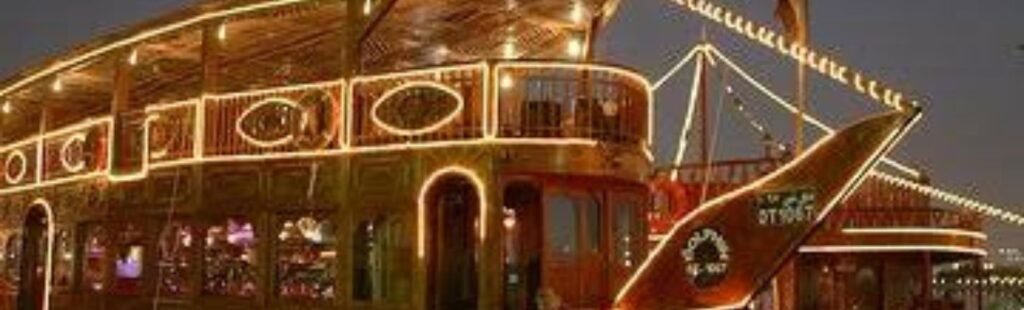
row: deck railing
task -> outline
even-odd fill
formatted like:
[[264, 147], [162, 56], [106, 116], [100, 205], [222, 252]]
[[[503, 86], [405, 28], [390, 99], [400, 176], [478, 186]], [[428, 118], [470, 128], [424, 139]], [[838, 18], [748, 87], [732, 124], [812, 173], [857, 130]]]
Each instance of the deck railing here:
[[649, 138], [649, 101], [647, 89], [643, 82], [620, 70], [610, 67], [562, 65], [538, 63], [510, 63], [496, 65], [497, 88], [498, 136], [513, 138], [580, 138], [621, 145], [641, 145]]
[[485, 108], [487, 101], [487, 66], [483, 64], [446, 67], [355, 78], [351, 84], [349, 105], [352, 113], [349, 140], [353, 147], [440, 141], [466, 140], [484, 137]]
[[143, 109], [122, 110], [102, 120], [92, 119], [0, 147], [0, 173], [9, 176], [0, 182], [0, 192], [16, 191], [44, 183], [62, 182], [74, 176], [106, 174], [114, 181], [135, 180], [145, 177], [149, 169], [199, 162], [316, 156], [379, 148], [403, 148], [422, 144], [441, 145], [451, 142], [476, 144], [497, 143], [606, 144], [650, 150], [651, 89], [643, 77], [626, 69], [594, 64], [508, 61], [461, 64], [284, 87], [225, 94], [210, 94], [178, 102], [149, 104]]

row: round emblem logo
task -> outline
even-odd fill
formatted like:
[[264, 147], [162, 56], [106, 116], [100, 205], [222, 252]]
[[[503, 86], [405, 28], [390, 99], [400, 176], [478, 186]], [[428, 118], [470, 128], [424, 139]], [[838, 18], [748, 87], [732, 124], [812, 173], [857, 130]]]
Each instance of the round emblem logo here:
[[685, 267], [686, 273], [697, 288], [706, 288], [716, 285], [724, 279], [729, 266], [729, 255], [730, 249], [728, 244], [722, 235], [717, 231], [711, 228], [702, 228], [693, 232], [687, 240], [687, 243], [682, 253], [685, 263]]

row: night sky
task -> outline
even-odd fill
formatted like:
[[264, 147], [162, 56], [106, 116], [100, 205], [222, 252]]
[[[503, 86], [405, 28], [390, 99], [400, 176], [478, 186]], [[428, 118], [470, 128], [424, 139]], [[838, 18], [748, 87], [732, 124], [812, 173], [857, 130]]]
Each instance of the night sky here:
[[[1015, 0], [811, 1], [811, 45], [835, 55], [847, 64], [902, 90], [925, 99], [925, 117], [892, 155], [898, 159], [922, 167], [938, 185], [960, 192], [976, 192], [982, 200], [1023, 212], [1024, 208], [1012, 207], [1024, 204], [1024, 145], [1021, 141], [1024, 93], [1024, 1]], [[8, 76], [21, 68], [107, 32], [166, 12], [191, 2], [182, 0], [34, 0], [10, 2], [0, 12], [0, 75]], [[617, 14], [601, 33], [597, 54], [601, 60], [635, 67], [654, 81], [698, 40], [703, 19], [664, 0], [624, 0]], [[792, 97], [793, 63], [714, 24], [707, 23], [709, 39], [739, 64], [788, 99]], [[812, 111], [835, 128], [879, 110], [874, 104], [847, 89], [812, 74], [809, 98]], [[691, 70], [685, 70], [658, 92], [658, 160], [672, 157], [685, 107]], [[721, 158], [758, 155], [757, 141], [747, 125], [729, 109], [710, 115], [720, 130], [715, 139], [715, 154]], [[736, 79], [731, 82], [779, 139], [789, 139], [793, 122]], [[715, 2], [739, 9], [756, 21], [778, 27], [772, 16], [775, 0], [720, 0]], [[1024, 247], [1024, 229], [993, 224], [994, 244]]]

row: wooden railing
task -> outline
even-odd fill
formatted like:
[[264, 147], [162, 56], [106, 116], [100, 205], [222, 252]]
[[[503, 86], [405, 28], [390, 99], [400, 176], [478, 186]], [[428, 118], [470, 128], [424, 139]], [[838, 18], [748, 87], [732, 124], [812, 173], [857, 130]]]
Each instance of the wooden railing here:
[[200, 100], [190, 100], [182, 102], [151, 106], [146, 111], [149, 119], [148, 128], [148, 149], [149, 155], [148, 159], [151, 164], [157, 164], [193, 158], [196, 149], [195, 126], [197, 115], [197, 106]]
[[328, 82], [252, 92], [216, 96], [205, 101], [203, 156], [254, 155], [319, 150], [337, 147], [339, 130], [341, 125], [341, 101], [344, 82]]
[[502, 137], [521, 138], [585, 138], [614, 144], [641, 145], [648, 139], [649, 109], [650, 99], [645, 85], [639, 80], [611, 67], [581, 66], [565, 66], [540, 63], [510, 63], [497, 65], [496, 75], [498, 80], [497, 97], [498, 135]]
[[400, 143], [465, 140], [484, 137], [485, 106], [487, 101], [486, 74], [487, 68], [484, 64], [474, 65], [465, 65], [357, 78], [352, 82], [350, 107], [352, 112], [350, 137], [352, 146], [370, 146]]
[[115, 115], [100, 120], [92, 119], [0, 147], [0, 176], [0, 193], [60, 182], [71, 177], [105, 175], [115, 182], [142, 179], [149, 169], [200, 162], [315, 156], [373, 148], [402, 148], [419, 144], [445, 145], [450, 142], [485, 143], [562, 143], [607, 144], [646, 149], [650, 147], [650, 87], [642, 76], [627, 70], [604, 65], [549, 62], [481, 62], [473, 64], [461, 64], [307, 84], [226, 94], [209, 94], [179, 102], [149, 104], [143, 109], [118, 110]]

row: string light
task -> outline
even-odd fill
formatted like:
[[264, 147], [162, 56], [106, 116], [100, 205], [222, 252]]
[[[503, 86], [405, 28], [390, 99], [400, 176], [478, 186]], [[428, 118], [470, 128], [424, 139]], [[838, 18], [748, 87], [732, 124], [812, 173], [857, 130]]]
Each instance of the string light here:
[[567, 43], [566, 53], [571, 57], [579, 57], [582, 53], [583, 48], [581, 42], [576, 38], [571, 38]]
[[138, 64], [139, 57], [139, 53], [137, 49], [132, 49], [132, 50], [129, 55], [128, 59], [128, 63], [132, 66], [134, 66]]
[[946, 191], [935, 187], [923, 184], [897, 176], [878, 171], [872, 171], [871, 176], [879, 179], [887, 183], [923, 194], [935, 199], [958, 206], [1012, 224], [1024, 226], [1024, 216], [990, 204], [982, 202]]
[[63, 91], [63, 89], [64, 89], [62, 80], [58, 77], [59, 78], [55, 78], [54, 82], [52, 83], [51, 88], [53, 91], [58, 93]]
[[517, 58], [516, 55], [517, 53], [514, 41], [510, 39], [503, 44], [503, 49], [502, 47], [503, 53], [503, 58], [508, 59], [512, 59]]
[[365, 16], [369, 16], [372, 12], [373, 7], [372, 0], [366, 0], [364, 1], [363, 10], [363, 15]]
[[226, 41], [228, 34], [227, 24], [226, 22], [222, 22], [218, 27], [217, 32], [217, 36], [218, 40], [222, 42]]
[[500, 83], [500, 87], [503, 89], [509, 89], [513, 87], [515, 83], [514, 80], [510, 74], [503, 74], [501, 78]]
[[846, 66], [835, 59], [797, 42], [788, 42], [786, 36], [777, 33], [766, 26], [758, 25], [736, 12], [707, 0], [674, 0], [679, 6], [726, 27], [728, 29], [785, 57], [791, 58], [800, 64], [833, 80], [843, 85], [854, 88], [860, 94], [894, 109], [903, 110], [908, 106], [913, 107], [920, 106], [916, 100], [906, 98], [903, 93], [884, 85], [880, 81], [870, 78], [863, 73]]
[[578, 0], [574, 1], [572, 9], [570, 14], [570, 18], [573, 22], [578, 24], [582, 22], [584, 18], [585, 12], [582, 2]]

